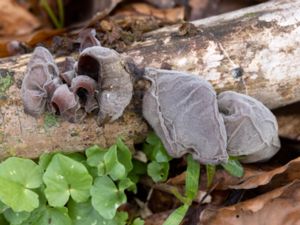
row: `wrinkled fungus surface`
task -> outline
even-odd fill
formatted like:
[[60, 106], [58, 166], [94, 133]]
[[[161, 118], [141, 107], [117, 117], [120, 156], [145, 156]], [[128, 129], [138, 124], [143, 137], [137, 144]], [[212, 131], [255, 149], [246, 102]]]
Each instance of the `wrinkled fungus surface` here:
[[278, 125], [275, 117], [269, 109], [260, 102], [249, 96], [231, 91], [224, 91], [218, 97], [218, 105], [224, 119], [227, 135], [227, 151], [230, 155], [239, 156], [244, 156], [241, 161], [248, 163], [268, 160], [270, 158], [277, 153], [280, 147], [280, 142], [278, 136]]
[[169, 154], [174, 157], [180, 157], [189, 152], [201, 163], [206, 163], [218, 164], [227, 161], [228, 157], [226, 150], [227, 140], [225, 126], [221, 115], [218, 110], [216, 94], [210, 83], [196, 76], [183, 73], [165, 70], [161, 70], [150, 68], [145, 69], [145, 78], [151, 81], [151, 86], [145, 94], [143, 101], [143, 115], [161, 139]]

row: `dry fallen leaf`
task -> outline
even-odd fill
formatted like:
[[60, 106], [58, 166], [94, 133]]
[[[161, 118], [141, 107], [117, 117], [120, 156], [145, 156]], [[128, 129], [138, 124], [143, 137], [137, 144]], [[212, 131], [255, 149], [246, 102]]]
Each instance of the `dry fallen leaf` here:
[[273, 170], [265, 171], [262, 170], [258, 172], [251, 175], [249, 174], [243, 177], [240, 183], [241, 184], [231, 185], [228, 187], [235, 189], [251, 189], [255, 188], [259, 186], [267, 185], [273, 187], [277, 187], [290, 182], [297, 179], [300, 179], [300, 157], [298, 157], [285, 165], [274, 169]]
[[276, 110], [274, 112], [278, 121], [279, 130], [279, 134], [280, 136], [294, 140], [300, 140], [300, 103], [296, 103]]
[[15, 35], [13, 36], [27, 34], [31, 32], [35, 29], [40, 26], [40, 23], [37, 18], [36, 18], [32, 15], [26, 10], [19, 5], [17, 4], [15, 0], [1, 0], [0, 3], [0, 36], [10, 36]]
[[218, 209], [206, 209], [201, 213], [199, 225], [263, 225], [267, 224], [278, 225], [296, 225], [300, 224], [300, 181], [296, 180], [290, 184], [254, 198], [231, 206]]

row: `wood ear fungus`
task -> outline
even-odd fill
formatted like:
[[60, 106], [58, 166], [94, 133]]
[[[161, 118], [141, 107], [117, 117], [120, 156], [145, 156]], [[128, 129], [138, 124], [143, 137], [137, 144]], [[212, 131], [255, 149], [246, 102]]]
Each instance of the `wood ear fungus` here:
[[42, 114], [45, 110], [46, 103], [48, 94], [45, 88], [45, 84], [51, 81], [54, 77], [58, 75], [58, 69], [50, 52], [46, 49], [41, 47], [37, 47], [33, 53], [32, 57], [28, 64], [27, 71], [23, 80], [21, 90], [22, 100], [24, 105], [24, 109], [26, 113], [32, 116], [36, 117]]
[[66, 84], [63, 84], [58, 87], [55, 91], [52, 97], [51, 102], [53, 108], [56, 109], [56, 113], [63, 117], [66, 120], [70, 122], [75, 123], [80, 121], [84, 118], [85, 114], [80, 108], [81, 108], [79, 102], [78, 96], [77, 96], [72, 92], [71, 92]]
[[92, 78], [97, 82], [99, 90], [97, 97], [97, 99], [99, 106], [98, 123], [102, 124], [106, 122], [111, 122], [117, 119], [122, 115], [124, 110], [129, 103], [132, 97], [133, 87], [130, 75], [125, 69], [121, 56], [114, 50], [98, 46], [95, 46], [84, 49], [80, 55], [79, 60], [77, 66], [77, 70], [78, 74], [83, 74], [88, 76]]
[[257, 100], [249, 96], [230, 91], [225, 91], [218, 95], [218, 103], [219, 109], [223, 116], [227, 133], [228, 144], [227, 147], [227, 151], [229, 155], [238, 156], [244, 156], [241, 160], [242, 162], [247, 163], [265, 161], [269, 159], [278, 152], [280, 145], [278, 134], [278, 125], [275, 117], [269, 109]]
[[96, 81], [89, 77], [84, 75], [80, 75], [78, 76], [72, 80], [71, 86], [71, 90], [73, 93], [78, 95], [81, 101], [81, 105], [84, 106], [86, 112], [89, 113], [97, 109], [98, 108], [98, 104], [95, 97], [97, 85]]
[[181, 157], [188, 152], [192, 154], [194, 159], [198, 160], [200, 163], [211, 164], [219, 164], [227, 161], [228, 157], [226, 150], [226, 132], [223, 119], [218, 110], [216, 94], [210, 83], [196, 76], [174, 71], [162, 70], [151, 68], [145, 68], [145, 78], [151, 82], [151, 86], [145, 93], [143, 100], [143, 113], [144, 117], [152, 127], [160, 138], [169, 154], [174, 157]]

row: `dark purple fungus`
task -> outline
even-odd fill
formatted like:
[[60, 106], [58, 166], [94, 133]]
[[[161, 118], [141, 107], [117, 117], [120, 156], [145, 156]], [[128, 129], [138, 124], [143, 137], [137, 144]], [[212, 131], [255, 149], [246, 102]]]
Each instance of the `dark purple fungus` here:
[[63, 84], [58, 87], [55, 91], [52, 97], [51, 102], [52, 107], [56, 110], [56, 113], [66, 120], [72, 123], [80, 122], [85, 116], [85, 112], [82, 111], [80, 106], [78, 96], [71, 92], [66, 84]]
[[37, 117], [42, 114], [45, 110], [46, 103], [47, 99], [47, 92], [45, 88], [45, 84], [51, 81], [58, 73], [58, 69], [55, 63], [53, 58], [50, 53], [46, 48], [41, 47], [37, 47], [34, 51], [32, 56], [28, 64], [26, 73], [22, 83], [21, 92], [22, 99], [24, 106], [24, 111], [28, 114], [32, 116]]
[[79, 97], [81, 105], [84, 106], [85, 112], [89, 113], [97, 109], [98, 107], [98, 103], [96, 100], [95, 96], [96, 92], [97, 84], [95, 80], [88, 76], [82, 75], [78, 76], [72, 80], [71, 87], [71, 91], [76, 94]]
[[231, 91], [224, 91], [218, 97], [218, 103], [219, 109], [223, 116], [227, 133], [228, 142], [227, 151], [229, 155], [238, 156], [242, 156], [241, 161], [245, 163], [259, 162], [268, 160], [277, 153], [280, 147], [280, 143], [278, 135], [278, 125], [275, 117], [269, 109], [257, 100], [249, 96]]
[[96, 30], [94, 29], [89, 28], [84, 30], [83, 30], [79, 33], [80, 47], [79, 51], [81, 52], [85, 49], [89, 47], [96, 46], [101, 46], [100, 42], [96, 37]]
[[226, 150], [227, 138], [223, 119], [218, 109], [216, 94], [210, 83], [194, 75], [190, 75], [185, 73], [151, 68], [145, 68], [145, 78], [151, 82], [151, 85], [145, 93], [143, 100], [143, 114], [145, 118], [155, 131], [162, 141], [166, 149], [170, 155], [177, 158], [182, 156], [187, 153], [191, 153], [195, 159], [204, 164], [217, 164], [226, 162], [228, 158]]
[[100, 125], [106, 122], [111, 122], [117, 119], [122, 115], [124, 110], [129, 103], [132, 97], [133, 87], [130, 75], [125, 69], [122, 59], [118, 53], [114, 50], [98, 46], [94, 46], [85, 49], [80, 55], [79, 60], [77, 66], [77, 70], [78, 74], [83, 74], [88, 76], [94, 79], [97, 83], [99, 88], [98, 93], [96, 97], [99, 105], [99, 112], [97, 121]]

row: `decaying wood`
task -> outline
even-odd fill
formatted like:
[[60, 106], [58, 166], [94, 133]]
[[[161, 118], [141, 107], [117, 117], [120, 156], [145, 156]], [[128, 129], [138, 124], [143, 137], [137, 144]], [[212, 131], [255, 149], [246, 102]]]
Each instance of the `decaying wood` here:
[[[145, 39], [128, 47], [124, 55], [132, 57], [139, 66], [150, 66], [160, 68], [166, 68], [183, 71], [202, 76], [213, 84], [217, 91], [234, 90], [253, 96], [264, 103], [270, 108], [277, 108], [300, 100], [300, 50], [299, 46], [300, 28], [300, 2], [296, 0], [277, 0], [226, 14], [193, 22], [193, 25], [185, 24], [168, 27], [146, 34]], [[37, 119], [24, 114], [22, 103], [20, 99], [20, 86], [30, 54], [19, 57], [0, 60], [2, 79], [4, 75], [10, 76], [14, 82], [2, 96], [0, 100], [0, 156], [17, 155], [29, 157], [36, 157], [42, 153], [56, 150], [73, 151], [79, 151], [92, 144], [97, 144], [104, 146], [114, 143], [116, 137], [122, 135], [130, 144], [144, 137], [148, 128], [140, 114], [131, 106], [117, 122], [98, 127], [94, 118], [88, 118], [81, 124], [72, 124], [56, 119], [52, 125], [47, 122], [49, 116]]]

